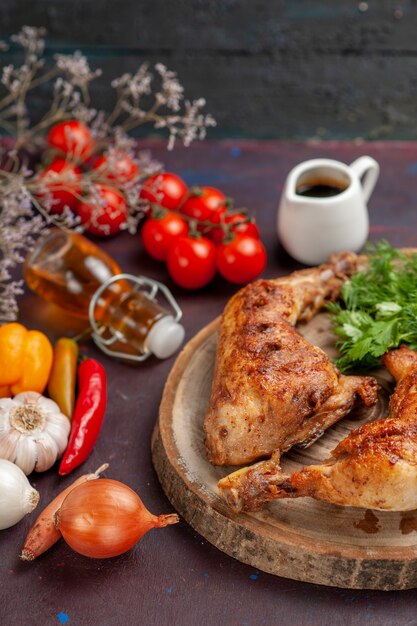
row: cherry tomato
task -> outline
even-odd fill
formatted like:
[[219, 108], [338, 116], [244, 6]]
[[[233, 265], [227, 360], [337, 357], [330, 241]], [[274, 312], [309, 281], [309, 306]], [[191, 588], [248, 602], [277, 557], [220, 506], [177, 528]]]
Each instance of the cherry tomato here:
[[160, 218], [156, 217], [148, 218], [144, 224], [141, 232], [143, 244], [149, 255], [158, 260], [163, 261], [167, 259], [169, 250], [178, 237], [187, 235], [188, 229], [188, 224], [179, 214], [171, 212], [167, 212]]
[[190, 191], [190, 195], [179, 209], [181, 213], [193, 219], [201, 221], [208, 221], [216, 224], [220, 223], [221, 215], [226, 212], [226, 196], [220, 190], [208, 186], [204, 186]]
[[[51, 199], [52, 203], [50, 210], [51, 214], [61, 214], [66, 206], [74, 210], [78, 202], [77, 196], [81, 195], [81, 188], [80, 184], [82, 172], [76, 165], [62, 158], [56, 158], [53, 162], [38, 174], [38, 181], [47, 192]], [[45, 196], [41, 192], [36, 195], [41, 201]]]
[[[260, 238], [259, 230], [254, 221], [246, 221], [249, 219], [242, 213], [237, 212], [226, 216], [224, 220], [226, 225], [230, 225], [230, 232], [233, 233], [243, 235], [247, 235], [256, 239]], [[224, 242], [225, 235], [225, 231], [221, 228], [213, 228], [209, 234], [210, 238], [214, 241], [217, 246]]]
[[112, 235], [120, 231], [127, 218], [127, 205], [124, 197], [119, 191], [112, 187], [99, 184], [95, 184], [95, 194], [86, 199], [78, 205], [76, 211], [80, 218], [82, 223], [86, 225], [87, 231], [94, 235], [101, 236]]
[[52, 127], [49, 132], [47, 138], [47, 142], [50, 146], [71, 157], [72, 160], [79, 161], [85, 161], [92, 153], [94, 146], [94, 141], [87, 126], [78, 120], [69, 120], [60, 123]]
[[172, 246], [168, 254], [167, 265], [169, 273], [172, 278], [177, 284], [186, 289], [197, 289], [206, 285], [214, 278], [216, 271], [215, 259], [216, 255], [216, 249], [214, 243], [210, 240], [204, 237], [180, 237]]
[[172, 210], [177, 209], [185, 197], [188, 191], [187, 185], [180, 177], [175, 174], [166, 172], [153, 175], [144, 181], [140, 194], [141, 198], [150, 202], [158, 204], [167, 209]]
[[128, 153], [118, 152], [115, 151], [111, 154], [101, 154], [94, 162], [92, 168], [104, 179], [111, 181], [118, 181], [123, 184], [124, 184], [134, 181], [138, 175], [139, 169], [136, 163]]
[[222, 244], [217, 248], [216, 261], [217, 269], [224, 278], [230, 282], [240, 284], [248, 282], [256, 278], [264, 269], [266, 265], [266, 252], [264, 246], [259, 240], [249, 236], [243, 235], [237, 235], [230, 243]]

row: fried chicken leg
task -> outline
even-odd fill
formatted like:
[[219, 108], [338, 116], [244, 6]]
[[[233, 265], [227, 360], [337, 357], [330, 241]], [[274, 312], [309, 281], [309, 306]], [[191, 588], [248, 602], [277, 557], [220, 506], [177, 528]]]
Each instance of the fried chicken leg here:
[[[332, 258], [328, 264], [294, 273], [287, 277], [273, 280], [259, 280], [242, 289], [229, 301], [222, 318], [211, 398], [204, 422], [206, 450], [209, 460], [216, 465], [242, 465], [267, 457], [272, 458], [252, 468], [245, 468], [232, 475], [235, 481], [229, 485], [237, 494], [237, 500], [244, 494], [256, 499], [256, 491], [263, 491], [264, 472], [280, 474], [279, 461], [281, 454], [294, 445], [311, 443], [329, 427], [351, 410], [358, 396], [369, 406], [376, 402], [377, 383], [373, 378], [342, 376], [323, 351], [303, 338], [294, 327], [298, 321], [310, 319], [327, 301], [337, 299], [345, 277], [356, 272], [364, 260], [352, 253], [343, 253]], [[225, 488], [227, 479], [223, 479], [219, 486]]]
[[272, 499], [308, 496], [338, 505], [397, 511], [413, 510], [417, 508], [417, 352], [405, 347], [386, 353], [383, 361], [398, 383], [390, 402], [390, 416], [366, 424], [350, 433], [332, 452], [332, 458], [319, 465], [308, 466], [286, 478], [278, 475], [265, 477], [263, 499], [259, 495], [255, 508], [250, 498], [241, 503], [244, 510], [254, 510]]

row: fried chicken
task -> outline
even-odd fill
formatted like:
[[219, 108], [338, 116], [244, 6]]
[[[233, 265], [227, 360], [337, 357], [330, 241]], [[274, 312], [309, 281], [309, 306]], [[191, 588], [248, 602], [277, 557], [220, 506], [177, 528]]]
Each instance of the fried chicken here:
[[390, 416], [366, 424], [350, 433], [332, 452], [332, 458], [319, 465], [308, 466], [286, 478], [270, 475], [264, 483], [263, 499], [259, 494], [255, 507], [249, 498], [240, 507], [246, 510], [254, 510], [272, 499], [308, 496], [334, 504], [382, 510], [407, 511], [417, 509], [417, 352], [403, 346], [399, 349], [387, 353], [383, 361], [398, 383], [390, 401]]
[[368, 407], [376, 402], [377, 384], [372, 377], [342, 376], [325, 353], [302, 337], [294, 327], [297, 322], [309, 319], [323, 307], [324, 303], [338, 297], [344, 280], [363, 266], [364, 259], [352, 253], [343, 253], [332, 257], [329, 263], [315, 268], [295, 272], [287, 277], [271, 280], [258, 280], [239, 291], [229, 302], [223, 314], [220, 330], [212, 392], [204, 423], [206, 449], [209, 460], [216, 465], [242, 465], [264, 458], [270, 458], [253, 468], [245, 468], [221, 481], [219, 485], [223, 493], [228, 490], [236, 504], [243, 495], [256, 504], [257, 492], [263, 493], [264, 472], [280, 475], [279, 460], [283, 452], [296, 444], [309, 445], [330, 426], [349, 412], [359, 396]]

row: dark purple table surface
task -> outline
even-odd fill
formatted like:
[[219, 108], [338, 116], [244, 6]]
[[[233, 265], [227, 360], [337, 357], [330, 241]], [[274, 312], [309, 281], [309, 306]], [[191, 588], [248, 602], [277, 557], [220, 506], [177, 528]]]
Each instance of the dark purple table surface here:
[[[415, 591], [389, 592], [346, 590], [317, 586], [272, 576], [249, 567], [220, 552], [201, 537], [184, 521], [168, 529], [150, 532], [130, 553], [110, 560], [91, 560], [75, 554], [62, 541], [32, 564], [20, 562], [18, 557], [25, 535], [40, 509], [12, 528], [0, 533], [0, 625], [44, 626], [66, 623], [71, 626], [163, 625], [185, 626], [226, 624], [234, 626], [285, 624], [320, 626], [329, 624], [416, 625], [417, 596]], [[197, 144], [188, 149], [178, 148], [169, 154], [161, 142], [146, 142], [145, 146], [171, 170], [181, 175], [190, 185], [203, 184], [216, 186], [235, 199], [237, 206], [247, 206], [256, 217], [269, 257], [265, 277], [282, 275], [300, 267], [280, 247], [276, 234], [277, 205], [286, 175], [293, 166], [302, 160], [322, 156], [336, 158], [348, 163], [365, 153], [379, 160], [381, 176], [369, 204], [372, 240], [385, 238], [397, 246], [417, 246], [417, 143], [301, 143], [270, 141], [224, 141]], [[151, 360], [138, 367], [131, 367], [112, 361], [87, 342], [83, 346], [84, 353], [100, 358], [109, 373], [109, 405], [103, 429], [94, 451], [84, 466], [65, 479], [58, 478], [56, 467], [41, 475], [34, 475], [29, 478], [41, 494], [41, 506], [77, 477], [107, 461], [111, 464], [106, 476], [125, 482], [139, 493], [150, 510], [156, 514], [173, 510], [163, 493], [151, 463], [150, 441], [164, 384], [175, 358], [164, 361]], [[102, 243], [125, 271], [143, 274], [165, 282], [172, 290], [183, 309], [187, 339], [218, 315], [236, 288], [219, 279], [200, 292], [186, 293], [172, 284], [163, 266], [151, 260], [144, 254], [139, 237], [125, 234]], [[31, 327], [45, 330], [51, 339], [80, 329], [80, 324], [30, 293], [21, 298], [21, 320]]]

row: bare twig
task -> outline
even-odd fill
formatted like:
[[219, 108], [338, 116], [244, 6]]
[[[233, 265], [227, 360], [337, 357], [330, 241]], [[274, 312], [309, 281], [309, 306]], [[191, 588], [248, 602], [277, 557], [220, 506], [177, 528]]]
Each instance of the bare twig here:
[[[102, 185], [114, 186], [124, 196], [128, 209], [124, 228], [134, 233], [143, 214], [143, 201], [139, 198], [143, 180], [162, 168], [145, 153], [136, 154], [133, 142], [126, 133], [146, 123], [168, 133], [168, 147], [172, 148], [176, 139], [180, 139], [186, 145], [205, 136], [206, 129], [215, 124], [213, 117], [200, 113], [205, 102], [201, 99], [191, 103], [184, 101], [183, 90], [175, 73], [158, 63], [151, 72], [149, 64], [142, 64], [134, 74], [126, 73], [111, 82], [116, 94], [114, 109], [109, 115], [90, 106], [89, 84], [101, 75], [101, 69], [91, 69], [85, 56], [78, 51], [71, 55], [55, 54], [53, 67], [46, 67], [44, 29], [25, 26], [10, 40], [22, 48], [24, 60], [20, 66], [3, 65], [0, 88], [6, 93], [0, 98], [0, 127], [15, 139], [14, 151], [1, 155], [2, 165], [0, 172], [0, 321], [13, 320], [18, 312], [16, 298], [21, 291], [21, 282], [11, 279], [11, 270], [22, 262], [24, 255], [43, 231], [53, 225], [63, 228], [79, 228], [79, 223], [70, 210], [81, 200], [91, 202], [94, 209], [93, 218], [97, 224], [104, 209], [100, 194]], [[46, 145], [42, 141], [45, 132], [52, 126], [67, 119], [76, 119], [87, 124], [91, 131], [96, 152], [104, 152], [111, 171], [117, 171], [117, 164], [121, 154], [126, 155], [138, 165], [138, 174], [128, 180], [109, 179], [109, 171], [92, 169], [79, 174], [80, 180], [74, 185], [74, 167], [83, 161], [81, 151], [76, 149], [65, 157], [71, 166], [60, 171], [48, 170], [41, 175], [27, 169], [19, 156], [19, 149]], [[51, 83], [51, 105], [39, 121], [32, 122], [29, 115], [28, 97], [37, 87]], [[72, 207], [62, 206], [62, 197], [73, 199]], [[0, 52], [6, 49], [6, 45], [0, 42]]]

